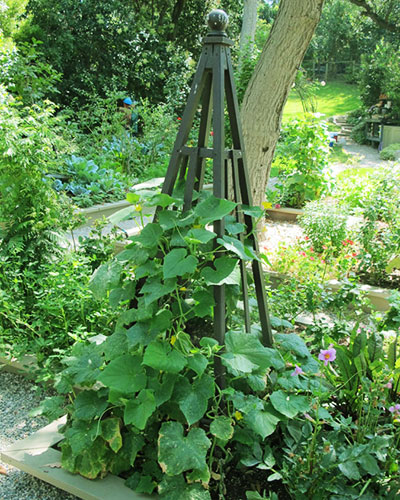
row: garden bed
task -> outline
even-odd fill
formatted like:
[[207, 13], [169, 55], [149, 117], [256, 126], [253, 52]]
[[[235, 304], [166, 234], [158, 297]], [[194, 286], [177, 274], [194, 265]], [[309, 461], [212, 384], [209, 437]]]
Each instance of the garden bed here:
[[[359, 290], [365, 293], [375, 310], [384, 312], [389, 310], [390, 308], [389, 298], [391, 293], [391, 290], [383, 288], [375, 287], [365, 284], [361, 284], [357, 286]], [[273, 287], [277, 287], [282, 281], [290, 279], [290, 276], [272, 271], [265, 271]], [[344, 282], [333, 279], [325, 282], [325, 288], [335, 292], [339, 290], [344, 286]]]

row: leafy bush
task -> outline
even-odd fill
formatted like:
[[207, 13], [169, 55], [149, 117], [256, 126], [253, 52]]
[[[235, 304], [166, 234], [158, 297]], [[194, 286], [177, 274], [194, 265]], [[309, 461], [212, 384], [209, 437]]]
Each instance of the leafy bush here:
[[346, 212], [342, 207], [324, 202], [316, 201], [307, 203], [304, 207], [304, 213], [300, 218], [299, 222], [306, 236], [307, 236], [316, 252], [321, 253], [328, 246], [335, 255], [340, 251], [347, 236], [347, 222], [348, 216]]
[[[177, 9], [163, 3], [154, 4], [152, 10], [143, 4], [129, 5], [120, 0], [114, 0], [100, 5], [94, 0], [77, 3], [70, 0], [31, 0], [27, 7], [28, 22], [19, 33], [19, 40], [28, 42], [34, 38], [42, 42], [42, 49], [46, 58], [64, 76], [58, 84], [57, 103], [78, 108], [86, 103], [92, 103], [97, 95], [104, 96], [115, 87], [123, 88], [139, 97], [148, 97], [154, 102], [161, 102], [167, 97], [165, 92], [169, 87], [169, 76], [186, 78], [188, 56], [185, 48], [196, 49], [199, 43], [198, 37], [193, 37], [193, 22], [201, 27], [206, 7], [202, 2], [196, 2], [194, 6], [186, 4]], [[153, 21], [160, 18], [160, 22]]]
[[80, 253], [67, 253], [54, 261], [42, 264], [39, 269], [31, 270], [29, 266], [17, 273], [10, 267], [6, 258], [0, 259], [0, 283], [1, 287], [0, 298], [0, 351], [4, 354], [12, 353], [13, 356], [27, 352], [36, 355], [39, 363], [50, 367], [64, 352], [67, 348], [77, 341], [81, 342], [91, 336], [98, 334], [109, 334], [114, 314], [107, 305], [107, 301], [95, 299], [88, 286], [92, 271], [91, 262]]
[[348, 208], [349, 211], [354, 213], [361, 212], [363, 208], [367, 206], [380, 176], [382, 176], [382, 172], [377, 169], [367, 168], [345, 169], [337, 175], [336, 178], [333, 194], [338, 203]]
[[[361, 273], [368, 274], [373, 283], [379, 284], [383, 282], [387, 279], [387, 273], [389, 264], [397, 259], [400, 253], [400, 230], [398, 222], [400, 215], [399, 171], [398, 167], [391, 171], [389, 175], [382, 178], [376, 186], [367, 206], [364, 211], [364, 220], [359, 233], [358, 237], [361, 247], [359, 268]], [[395, 267], [399, 267], [398, 263]]]
[[395, 160], [396, 158], [396, 154], [398, 155], [400, 152], [400, 143], [394, 143], [381, 150], [379, 155], [382, 160]]
[[277, 181], [273, 189], [267, 189], [267, 200], [287, 207], [302, 208], [306, 202], [318, 199], [324, 194], [328, 193], [331, 188], [331, 178], [328, 166], [329, 147], [326, 126], [310, 115], [303, 119], [294, 120], [283, 127], [276, 151], [271, 170], [271, 178], [277, 177]]
[[388, 98], [392, 103], [390, 110], [390, 118], [397, 120], [400, 118], [400, 96], [398, 91], [400, 84], [400, 67], [399, 63], [400, 53], [399, 49], [396, 45], [382, 39], [376, 46], [375, 51], [369, 55], [365, 55], [362, 60], [360, 80], [360, 95], [365, 105], [369, 107], [378, 103], [381, 94], [386, 94]]
[[73, 202], [80, 207], [87, 207], [99, 203], [109, 202], [124, 199], [125, 193], [127, 189], [127, 180], [120, 174], [112, 170], [98, 167], [93, 161], [72, 155], [70, 159], [65, 159], [65, 169], [58, 169], [69, 179], [63, 181], [59, 179], [54, 180], [54, 186], [57, 191], [62, 192], [73, 198]]
[[21, 99], [25, 105], [39, 104], [43, 99], [52, 97], [57, 93], [56, 86], [61, 79], [61, 75], [56, 71], [46, 62], [40, 49], [40, 44], [36, 41], [19, 45], [18, 49], [9, 42], [6, 42], [0, 30], [0, 84], [15, 98]]
[[14, 262], [19, 269], [34, 263], [38, 266], [42, 263], [52, 259], [52, 255], [60, 249], [57, 240], [59, 232], [71, 225], [71, 215], [68, 206], [58, 197], [52, 188], [51, 181], [46, 175], [54, 169], [65, 143], [60, 132], [59, 121], [53, 114], [54, 109], [49, 106], [42, 109], [37, 106], [29, 108], [10, 100], [8, 95], [0, 89], [0, 148], [3, 153], [0, 162], [0, 196], [2, 201], [0, 205], [0, 221], [4, 224], [1, 233], [0, 252]]

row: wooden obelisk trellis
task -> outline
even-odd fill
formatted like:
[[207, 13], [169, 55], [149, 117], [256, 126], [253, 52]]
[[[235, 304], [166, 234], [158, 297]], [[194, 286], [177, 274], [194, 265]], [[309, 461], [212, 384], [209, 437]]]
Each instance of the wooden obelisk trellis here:
[[[162, 192], [171, 195], [177, 179], [184, 180], [184, 211], [192, 206], [193, 192], [202, 190], [207, 157], [213, 160], [213, 196], [223, 199], [227, 198], [229, 177], [234, 201], [240, 204], [252, 206], [252, 199], [246, 161], [230, 52], [230, 46], [234, 43], [226, 36], [225, 29], [229, 18], [223, 10], [213, 10], [208, 17], [208, 23], [211, 30], [203, 41], [203, 48], [171, 156]], [[272, 346], [272, 335], [266, 298], [262, 267], [260, 261], [252, 260], [252, 267], [264, 345]], [[214, 290], [215, 305], [214, 310], [214, 336], [219, 343], [223, 344], [226, 328], [225, 285], [215, 285]], [[245, 330], [250, 333], [250, 317], [248, 295], [247, 272], [243, 259], [240, 264], [243, 295]], [[248, 215], [241, 216], [237, 211], [236, 216], [238, 221], [242, 217], [246, 230], [239, 237], [243, 243], [247, 237], [257, 253], [258, 249], [253, 218]], [[186, 146], [198, 106], [201, 105], [200, 120], [197, 143], [195, 147]], [[225, 149], [225, 104], [229, 115], [233, 149]], [[214, 231], [220, 239], [224, 234], [224, 220], [214, 222]], [[213, 147], [208, 147], [211, 119], [213, 134]]]

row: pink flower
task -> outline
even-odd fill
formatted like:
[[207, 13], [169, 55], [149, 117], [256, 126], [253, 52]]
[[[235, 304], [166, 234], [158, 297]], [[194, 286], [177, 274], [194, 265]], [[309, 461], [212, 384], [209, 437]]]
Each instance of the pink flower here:
[[281, 207], [281, 206], [278, 202], [276, 205], [275, 203], [275, 207], [276, 209], [280, 209]]
[[384, 387], [389, 389], [393, 389], [391, 388], [393, 387], [391, 382], [389, 382], [385, 384]]
[[395, 405], [388, 408], [389, 412], [393, 414], [394, 417], [398, 417], [399, 416], [400, 408], [400, 404], [395, 404]]
[[324, 350], [321, 349], [319, 355], [318, 354], [318, 359], [324, 361], [324, 365], [327, 366], [329, 362], [335, 361], [336, 357], [336, 351], [333, 347], [333, 344], [330, 344], [328, 349]]
[[213, 130], [212, 132], [211, 130], [210, 135], [213, 136], [214, 134]]
[[304, 373], [302, 369], [297, 365], [295, 365], [295, 369], [294, 370], [291, 374], [291, 376], [296, 376]]
[[313, 256], [311, 256], [310, 259], [312, 261], [314, 261], [315, 260]]

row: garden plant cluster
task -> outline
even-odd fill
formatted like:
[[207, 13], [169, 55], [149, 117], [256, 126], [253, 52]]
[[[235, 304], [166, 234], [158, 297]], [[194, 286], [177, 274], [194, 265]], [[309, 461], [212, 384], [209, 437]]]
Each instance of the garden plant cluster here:
[[[364, 276], [378, 283], [392, 281], [399, 264], [399, 171], [366, 173], [356, 185], [348, 172], [334, 179], [328, 170], [329, 159], [325, 126], [311, 117], [292, 122], [284, 128], [272, 172], [278, 179], [276, 193], [268, 193], [270, 203], [305, 207], [301, 223], [305, 236], [290, 248], [281, 248], [278, 254], [258, 253], [240, 236], [244, 227], [232, 213], [255, 217], [261, 224], [266, 211], [199, 193], [193, 208], [182, 214], [182, 192], [168, 196], [155, 191], [130, 192], [132, 183], [164, 174], [170, 149], [181, 118], [173, 80], [169, 105], [140, 100], [141, 132], [137, 136], [125, 127], [115, 104], [124, 95], [107, 87], [107, 95], [73, 109], [58, 108], [46, 98], [55, 93], [61, 76], [41, 57], [39, 45], [12, 47], [0, 37], [0, 73], [0, 355], [10, 358], [30, 354], [37, 358], [36, 383], [51, 382], [57, 394], [33, 412], [53, 419], [68, 414], [61, 444], [63, 468], [90, 479], [119, 474], [135, 492], [159, 494], [160, 499], [205, 500], [316, 499], [397, 499], [399, 494], [400, 386], [400, 294], [394, 290], [388, 312], [364, 312], [370, 305], [357, 285]], [[112, 218], [115, 223], [135, 213], [145, 229], [127, 240], [123, 251], [114, 256], [114, 233], [105, 237], [99, 225], [73, 249], [65, 245], [65, 233], [79, 223], [75, 208], [126, 197], [133, 207]], [[249, 279], [252, 330], [245, 333], [239, 263], [250, 265], [256, 259], [288, 277], [276, 285], [267, 282], [274, 345], [268, 348], [261, 343], [254, 283]], [[222, 285], [226, 291], [228, 327], [224, 344], [213, 339], [213, 287]], [[324, 287], [324, 281], [333, 276], [344, 280], [344, 286], [335, 294]], [[226, 236], [217, 239], [210, 225], [224, 219]], [[301, 328], [294, 321], [302, 313], [312, 314], [313, 322]], [[159, 207], [155, 220], [144, 225], [147, 209]], [[318, 312], [332, 312], [332, 322], [318, 321]], [[349, 229], [348, 217], [358, 217], [356, 233]], [[217, 363], [226, 371], [222, 381], [214, 375]], [[335, 202], [335, 188], [341, 199]]]

